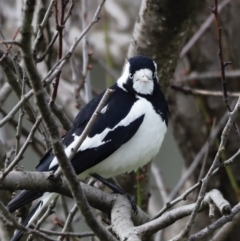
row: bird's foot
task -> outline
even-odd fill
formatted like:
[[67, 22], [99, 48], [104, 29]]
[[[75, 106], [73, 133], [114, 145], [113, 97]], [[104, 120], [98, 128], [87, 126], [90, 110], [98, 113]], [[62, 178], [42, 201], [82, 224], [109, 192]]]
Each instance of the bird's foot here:
[[130, 203], [132, 207], [133, 212], [136, 214], [138, 213], [137, 205], [135, 199], [135, 197], [134, 196], [130, 194], [125, 192], [117, 183], [114, 184], [110, 182], [104, 178], [99, 175], [94, 173], [95, 174], [91, 174], [93, 177], [100, 181], [107, 186], [114, 192], [112, 193], [120, 194], [126, 196], [130, 202]]

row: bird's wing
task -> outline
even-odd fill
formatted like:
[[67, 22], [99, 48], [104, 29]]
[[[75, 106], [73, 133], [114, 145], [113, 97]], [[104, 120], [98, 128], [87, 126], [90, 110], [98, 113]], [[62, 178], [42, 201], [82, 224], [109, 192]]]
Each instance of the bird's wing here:
[[[105, 92], [93, 99], [84, 107], [82, 109], [78, 114], [75, 119], [72, 127], [64, 136], [62, 139], [63, 140], [63, 144], [67, 147], [74, 141], [74, 135], [81, 135], [82, 132], [86, 126], [92, 115], [97, 107], [103, 96]], [[49, 168], [50, 165], [54, 158], [54, 155], [51, 148], [40, 160], [38, 165], [36, 166], [36, 170], [41, 172], [46, 171], [53, 170], [54, 172], [57, 168], [57, 166], [52, 167], [54, 168]]]
[[[113, 93], [108, 100], [86, 139], [72, 160], [72, 164], [77, 174], [78, 174], [95, 165], [102, 161], [109, 156], [122, 145], [132, 138], [143, 121], [144, 115], [133, 113], [134, 115], [129, 115], [136, 100], [121, 89], [115, 88]], [[104, 93], [89, 102], [81, 111], [80, 111], [75, 120], [73, 126], [63, 138], [63, 143], [66, 147], [66, 151], [71, 150], [71, 146], [75, 140], [76, 136], [80, 136], [86, 125], [94, 112]], [[43, 194], [36, 191], [23, 190], [20, 195], [15, 198], [7, 205], [11, 212], [12, 212], [21, 206], [41, 196]], [[36, 169], [41, 172], [44, 171], [56, 170], [58, 167], [58, 162], [51, 150], [50, 149], [42, 158]]]
[[[72, 160], [72, 164], [77, 174], [79, 174], [91, 167], [99, 163], [108, 157], [121, 146], [132, 138], [143, 121], [144, 115], [133, 110], [134, 103], [137, 99], [133, 96], [118, 87], [115, 87], [113, 92], [105, 105], [87, 137], [77, 152]], [[64, 136], [63, 143], [66, 147], [66, 152], [70, 151], [74, 143], [81, 134], [100, 101], [104, 93], [91, 101], [80, 111], [75, 120], [73, 126], [69, 132]], [[42, 159], [37, 167], [38, 171], [56, 170], [58, 166], [57, 160], [51, 152], [48, 152]]]
[[[124, 144], [130, 140], [134, 135], [137, 131], [143, 120], [144, 116], [145, 115], [141, 115], [134, 120], [126, 126], [118, 126], [115, 128], [108, 130], [106, 135], [100, 135], [100, 139], [97, 135], [87, 139], [83, 146], [86, 142], [86, 148], [85, 146], [78, 151], [72, 160], [72, 164], [76, 173], [79, 174], [88, 169], [96, 165], [108, 157]], [[98, 146], [95, 145], [95, 140], [98, 141]]]

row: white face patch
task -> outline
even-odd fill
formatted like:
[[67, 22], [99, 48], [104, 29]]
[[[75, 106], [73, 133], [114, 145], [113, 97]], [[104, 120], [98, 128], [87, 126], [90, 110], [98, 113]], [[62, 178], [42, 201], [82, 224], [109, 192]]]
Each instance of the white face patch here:
[[153, 79], [153, 74], [151, 70], [147, 69], [141, 69], [137, 71], [136, 71], [133, 77], [133, 87], [136, 92], [142, 94], [152, 94], [154, 87]]
[[[125, 87], [124, 86], [125, 83], [126, 85], [129, 78], [132, 80], [133, 88], [137, 93], [142, 94], [150, 94], [150, 96], [153, 92], [154, 86], [153, 78], [153, 75], [156, 75], [157, 71], [154, 74], [150, 69], [146, 69], [148, 68], [137, 70], [132, 76], [129, 70], [130, 68], [130, 64], [128, 61], [125, 65], [123, 72], [121, 76], [117, 81], [117, 83], [118, 87], [119, 87], [125, 91], [127, 91]], [[157, 69], [157, 67], [155, 62], [154, 61], [155, 69], [156, 71]]]
[[129, 69], [130, 65], [129, 62], [127, 62], [124, 67], [124, 68], [123, 72], [121, 76], [117, 81], [117, 83], [118, 87], [119, 87], [125, 91], [127, 91], [123, 86], [124, 83], [125, 85], [127, 81], [129, 76]]
[[157, 83], [159, 83], [159, 80], [157, 72], [157, 65], [155, 61], [153, 61], [155, 68], [155, 73], [154, 73], [157, 80]]

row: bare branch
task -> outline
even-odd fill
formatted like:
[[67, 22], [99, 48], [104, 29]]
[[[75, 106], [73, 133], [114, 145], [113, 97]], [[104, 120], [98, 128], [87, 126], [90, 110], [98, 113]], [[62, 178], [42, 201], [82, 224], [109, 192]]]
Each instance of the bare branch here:
[[21, 149], [18, 153], [15, 158], [11, 163], [5, 170], [2, 175], [0, 179], [1, 182], [7, 175], [17, 164], [22, 158], [22, 156], [26, 150], [29, 144], [31, 143], [33, 135], [34, 135], [38, 127], [42, 120], [42, 118], [40, 117], [38, 117], [35, 124], [33, 126], [29, 134], [27, 139]]
[[[41, 232], [29, 229], [18, 223], [5, 207], [2, 203], [1, 201], [0, 203], [0, 209], [4, 215], [4, 219], [5, 217], [9, 223], [13, 225], [18, 229], [28, 233], [31, 234], [37, 235], [38, 236], [42, 238], [42, 240], [52, 241], [56, 241], [52, 239], [47, 237], [46, 235], [41, 233]], [[3, 215], [1, 214], [0, 214], [1, 216]]]
[[[205, 96], [222, 97], [222, 92], [220, 91], [204, 90], [198, 89], [194, 89], [187, 86], [184, 86], [172, 84], [171, 87], [173, 89], [182, 92], [184, 94], [188, 95]], [[238, 97], [239, 95], [239, 93], [237, 92], [231, 92], [227, 94], [229, 95], [227, 96], [232, 97]]]
[[[117, 196], [112, 209], [111, 211], [111, 215], [112, 229], [120, 239], [122, 241], [126, 240], [137, 241], [141, 241], [140, 237], [139, 237], [133, 229], [134, 225], [131, 219], [131, 215], [132, 209], [130, 204], [126, 197], [122, 196], [118, 195], [120, 196]], [[125, 199], [125, 201], [122, 200]]]
[[[82, 40], [82, 46], [83, 52], [82, 50], [83, 62], [83, 71], [82, 69], [83, 78], [82, 82], [84, 83], [85, 91], [85, 97], [86, 95], [85, 101], [88, 102], [92, 99], [92, 90], [90, 80], [89, 66], [90, 56], [92, 56], [87, 53], [89, 52], [87, 35], [86, 33]], [[81, 8], [82, 14], [81, 13], [82, 19], [81, 17], [82, 23], [82, 29], [85, 29], [87, 25], [88, 17], [87, 19], [88, 14], [87, 10], [88, 6], [88, 0], [82, 0]]]
[[36, 48], [41, 39], [43, 34], [43, 30], [47, 23], [48, 19], [49, 18], [51, 14], [54, 1], [55, 0], [51, 0], [51, 2], [50, 2], [46, 12], [43, 19], [41, 23], [38, 27], [38, 30], [36, 38], [33, 44], [33, 48], [32, 49], [34, 57], [35, 58], [36, 58], [36, 54], [37, 50]]
[[[210, 26], [214, 19], [214, 16], [211, 14], [205, 21], [201, 26], [199, 29], [191, 38], [183, 48], [180, 54], [180, 58], [181, 58], [187, 54], [187, 53], [197, 41], [203, 34], [209, 26]], [[219, 9], [219, 13], [229, 2], [230, 4], [231, 0], [225, 0], [221, 2], [218, 9]]]
[[179, 235], [172, 239], [172, 241], [176, 241], [188, 237], [189, 233], [194, 222], [195, 218], [205, 194], [207, 186], [208, 183], [215, 170], [219, 165], [219, 159], [221, 154], [225, 147], [225, 145], [229, 136], [230, 131], [233, 125], [238, 113], [238, 111], [240, 108], [240, 96], [235, 106], [233, 111], [230, 113], [228, 121], [224, 128], [222, 132], [221, 138], [221, 142], [218, 148], [218, 150], [216, 154], [212, 164], [208, 172], [204, 178], [202, 179], [202, 183], [198, 198], [194, 209], [185, 227], [181, 232]]
[[[218, 71], [201, 72], [201, 73], [193, 71], [189, 75], [185, 75], [175, 76], [173, 84], [178, 84], [187, 83], [193, 81], [202, 81], [204, 80], [209, 81], [215, 79], [221, 78], [221, 73]], [[226, 70], [225, 73], [225, 77], [230, 79], [239, 78], [240, 76], [240, 70], [236, 69], [237, 70]]]
[[49, 235], [60, 236], [64, 238], [69, 237], [76, 237], [78, 238], [91, 237], [96, 235], [92, 232], [84, 232], [80, 233], [70, 232], [62, 232], [52, 231], [44, 229], [40, 229], [41, 232]]
[[156, 183], [160, 192], [163, 202], [166, 203], [168, 200], [168, 196], [165, 185], [164, 184], [162, 177], [161, 172], [158, 168], [153, 162], [151, 165], [151, 171], [155, 178]]
[[231, 212], [231, 214], [224, 216], [219, 219], [202, 230], [195, 234], [190, 236], [187, 240], [188, 241], [193, 241], [200, 240], [217, 230], [217, 229], [221, 227], [228, 222], [232, 221], [233, 217], [239, 213], [240, 211], [240, 203], [239, 203], [235, 206], [234, 206]]

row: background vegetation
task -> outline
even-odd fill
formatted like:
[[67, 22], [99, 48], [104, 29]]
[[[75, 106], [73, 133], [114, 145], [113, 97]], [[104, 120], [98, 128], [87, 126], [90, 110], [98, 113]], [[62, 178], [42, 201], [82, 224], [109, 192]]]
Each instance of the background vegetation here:
[[[238, 125], [240, 63], [239, 59], [239, 19], [240, 1], [223, 0], [219, 4], [216, 0], [196, 1], [149, 0], [135, 1], [115, 0], [99, 1], [91, 0], [73, 1], [61, 0], [15, 1], [0, 1], [0, 31], [1, 37], [0, 60], [0, 115], [0, 163], [2, 170], [0, 174], [1, 203], [0, 226], [0, 240], [9, 240], [16, 227], [23, 229], [4, 208], [16, 189], [37, 189], [47, 191], [55, 191], [68, 196], [74, 196], [74, 200], [61, 196], [57, 203], [53, 202], [46, 212], [47, 219], [35, 229], [28, 228], [26, 238], [44, 240], [75, 240], [79, 239], [122, 240], [238, 240], [239, 236], [239, 181], [240, 181], [238, 160], [240, 137]], [[160, 154], [155, 162], [134, 174], [123, 175], [117, 178], [125, 190], [136, 195], [139, 211], [138, 216], [132, 213], [127, 201], [122, 197], [95, 190], [91, 186], [79, 185], [64, 156], [60, 138], [70, 127], [77, 112], [94, 96], [113, 84], [120, 75], [125, 59], [140, 54], [152, 57], [158, 64], [160, 83], [170, 105], [170, 130]], [[63, 169], [66, 181], [60, 183], [50, 182], [48, 173], [40, 174], [31, 172], [41, 156], [52, 146]], [[21, 222], [28, 212], [29, 206], [15, 214]], [[83, 215], [92, 232], [79, 233], [87, 229], [82, 220]], [[105, 189], [100, 183], [94, 183], [95, 188]], [[149, 222], [149, 218], [158, 214], [159, 218]], [[175, 149], [176, 142], [180, 150]]]

